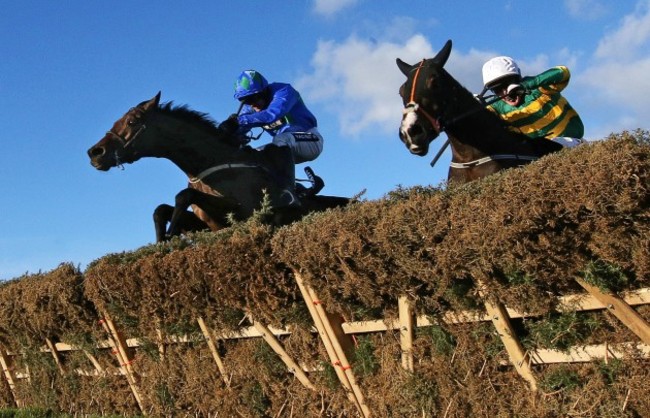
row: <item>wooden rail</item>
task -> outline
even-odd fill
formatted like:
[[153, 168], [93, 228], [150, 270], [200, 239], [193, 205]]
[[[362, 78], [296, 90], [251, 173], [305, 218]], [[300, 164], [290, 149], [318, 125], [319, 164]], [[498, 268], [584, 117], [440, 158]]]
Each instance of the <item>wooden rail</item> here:
[[[349, 322], [327, 312], [314, 290], [307, 285], [299, 273], [295, 272], [296, 280], [314, 322], [313, 332], [319, 334], [338, 377], [350, 400], [363, 418], [371, 416], [371, 406], [366, 404], [362, 389], [354, 372], [354, 366], [349, 360], [354, 350], [351, 335], [358, 334], [395, 331], [399, 333], [403, 369], [415, 371], [412, 349], [416, 328], [427, 327], [442, 323], [449, 324], [492, 321], [508, 352], [511, 361], [501, 364], [514, 366], [533, 391], [538, 387], [532, 366], [557, 363], [573, 363], [626, 358], [650, 358], [650, 348], [648, 323], [636, 313], [633, 306], [650, 304], [650, 288], [640, 289], [616, 295], [605, 292], [579, 280], [580, 285], [589, 293], [564, 296], [559, 298], [558, 308], [560, 312], [603, 310], [610, 311], [636, 334], [640, 340], [614, 345], [605, 344], [573, 347], [565, 351], [542, 349], [524, 352], [518, 339], [509, 323], [511, 319], [530, 317], [533, 315], [506, 308], [482, 289], [486, 312], [469, 311], [444, 313], [438, 323], [427, 316], [415, 317], [415, 303], [404, 295], [398, 299], [398, 319]], [[116, 324], [107, 314], [100, 322], [107, 334], [107, 339], [98, 343], [96, 349], [111, 349], [118, 363], [117, 372], [108, 372], [110, 365], [104, 366], [89, 352], [74, 345], [46, 339], [41, 351], [51, 353], [60, 374], [71, 373], [87, 376], [102, 376], [108, 373], [125, 376], [138, 406], [144, 415], [147, 410], [142, 398], [139, 386], [140, 377], [133, 365], [133, 351], [144, 344], [139, 338], [125, 338]], [[309, 389], [317, 390], [307, 375], [312, 371], [290, 357], [284, 349], [279, 338], [291, 334], [288, 329], [270, 327], [249, 318], [251, 325], [243, 328], [237, 333], [222, 334], [209, 329], [203, 317], [196, 319], [224, 382], [228, 386], [230, 382], [216, 343], [220, 340], [263, 338], [301, 383]], [[17, 381], [29, 378], [29, 370], [16, 371], [14, 357], [22, 355], [0, 347], [0, 363], [16, 407], [24, 406], [16, 394]], [[64, 353], [80, 349], [88, 359], [93, 369], [66, 370]], [[162, 356], [166, 345], [197, 341], [188, 337], [165, 336], [160, 333], [158, 342]]]

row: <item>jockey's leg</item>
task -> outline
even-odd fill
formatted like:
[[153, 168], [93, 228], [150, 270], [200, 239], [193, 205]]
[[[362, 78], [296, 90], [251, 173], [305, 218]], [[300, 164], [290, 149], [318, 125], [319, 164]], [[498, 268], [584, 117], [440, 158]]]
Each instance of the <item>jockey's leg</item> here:
[[[313, 184], [309, 189], [303, 187], [304, 190], [298, 192], [299, 196], [301, 197], [313, 196], [319, 193], [323, 188], [325, 184], [323, 180], [320, 176], [316, 175], [310, 167], [305, 167], [304, 169], [306, 176], [307, 174], [308, 180]], [[301, 186], [298, 182], [296, 187]]]
[[278, 199], [272, 199], [275, 207], [300, 207], [300, 202], [295, 190], [295, 167], [292, 150], [289, 146], [278, 146], [274, 144], [269, 144], [264, 147], [264, 151], [275, 167], [275, 174], [280, 190], [280, 195]]
[[[273, 138], [273, 143], [279, 146], [286, 146], [290, 147], [293, 153], [294, 164], [298, 164], [314, 160], [319, 156], [323, 149], [323, 137], [315, 127], [309, 130], [301, 132], [284, 132], [277, 135]], [[317, 193], [323, 188], [324, 183], [320, 177], [316, 176], [312, 179], [313, 188], [307, 189], [300, 185], [296, 185], [296, 189], [301, 196], [309, 196]], [[307, 172], [307, 168], [304, 170]]]

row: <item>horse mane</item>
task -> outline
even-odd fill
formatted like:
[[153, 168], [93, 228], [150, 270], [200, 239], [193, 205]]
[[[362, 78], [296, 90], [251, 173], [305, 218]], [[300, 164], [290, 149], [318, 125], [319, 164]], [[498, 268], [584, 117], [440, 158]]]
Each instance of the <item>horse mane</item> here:
[[465, 106], [472, 108], [476, 108], [475, 112], [477, 116], [480, 115], [487, 121], [494, 125], [493, 129], [500, 129], [510, 134], [513, 134], [520, 139], [524, 139], [525, 135], [516, 133], [508, 129], [508, 124], [496, 114], [488, 109], [485, 105], [477, 100], [473, 93], [464, 86], [454, 77], [443, 68], [440, 70], [446, 74], [452, 82], [452, 100], [456, 106], [462, 108]]
[[218, 123], [206, 113], [197, 111], [190, 108], [186, 105], [179, 105], [175, 106], [172, 101], [160, 104], [158, 108], [159, 111], [168, 115], [185, 121], [194, 125], [199, 126], [207, 132], [220, 138], [224, 136], [224, 132], [218, 127]]

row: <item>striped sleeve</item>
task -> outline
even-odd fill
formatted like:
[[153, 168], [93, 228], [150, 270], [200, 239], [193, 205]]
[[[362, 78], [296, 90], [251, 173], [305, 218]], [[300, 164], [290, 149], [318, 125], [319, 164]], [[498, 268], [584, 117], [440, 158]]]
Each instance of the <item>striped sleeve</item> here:
[[531, 90], [538, 88], [543, 92], [547, 93], [554, 92], [561, 92], [568, 84], [571, 76], [569, 69], [565, 66], [558, 66], [545, 71], [534, 77], [525, 77], [522, 81], [522, 85], [528, 89]]

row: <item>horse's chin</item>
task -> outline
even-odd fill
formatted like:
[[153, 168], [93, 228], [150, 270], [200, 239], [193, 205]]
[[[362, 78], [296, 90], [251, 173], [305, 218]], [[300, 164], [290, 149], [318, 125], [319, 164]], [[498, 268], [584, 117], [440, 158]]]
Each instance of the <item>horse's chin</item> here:
[[[91, 159], [90, 164], [96, 169], [100, 171], [108, 171], [112, 168], [118, 166], [117, 162], [113, 159]], [[127, 163], [129, 162], [123, 161], [123, 163]]]
[[429, 149], [429, 141], [421, 141], [417, 142], [411, 142], [407, 147], [410, 152], [415, 155], [420, 156], [424, 156], [428, 153]]
[[419, 148], [410, 148], [409, 151], [414, 155], [421, 156], [425, 156], [428, 152], [428, 147], [424, 148], [423, 148], [417, 147]]
[[111, 168], [115, 166], [113, 165], [111, 165], [103, 164], [99, 162], [95, 161], [91, 161], [91, 165], [96, 169], [100, 171], [107, 171]]

